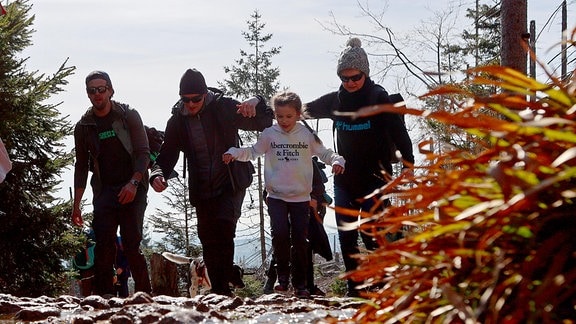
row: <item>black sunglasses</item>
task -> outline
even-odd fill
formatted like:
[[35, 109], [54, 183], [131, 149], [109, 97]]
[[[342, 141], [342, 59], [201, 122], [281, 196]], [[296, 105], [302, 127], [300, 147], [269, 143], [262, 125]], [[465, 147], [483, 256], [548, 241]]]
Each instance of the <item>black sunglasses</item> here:
[[185, 103], [191, 102], [193, 103], [197, 103], [199, 102], [203, 99], [203, 95], [196, 95], [198, 96], [190, 97], [181, 97], [181, 100]]
[[363, 73], [360, 73], [355, 75], [349, 76], [339, 76], [339, 77], [343, 83], [350, 82], [348, 81], [356, 82], [360, 80], [364, 75]]
[[101, 94], [108, 90], [109, 87], [107, 86], [100, 86], [98, 87], [90, 87], [86, 88], [87, 92], [87, 93], [92, 95], [97, 93]]

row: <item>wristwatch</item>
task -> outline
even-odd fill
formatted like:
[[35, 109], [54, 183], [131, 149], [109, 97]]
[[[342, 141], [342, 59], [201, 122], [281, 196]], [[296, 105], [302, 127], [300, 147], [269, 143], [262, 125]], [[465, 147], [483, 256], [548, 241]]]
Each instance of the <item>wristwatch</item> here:
[[138, 186], [140, 182], [137, 180], [133, 179], [132, 178], [129, 182], [133, 185], [137, 187]]

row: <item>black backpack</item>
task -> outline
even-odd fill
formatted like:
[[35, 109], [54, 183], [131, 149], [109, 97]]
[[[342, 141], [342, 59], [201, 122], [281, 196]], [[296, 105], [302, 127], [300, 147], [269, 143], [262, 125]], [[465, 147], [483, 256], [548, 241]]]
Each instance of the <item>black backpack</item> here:
[[154, 164], [159, 154], [162, 145], [164, 140], [164, 132], [158, 130], [153, 127], [151, 127], [144, 125], [146, 132], [149, 144], [150, 152], [150, 165]]

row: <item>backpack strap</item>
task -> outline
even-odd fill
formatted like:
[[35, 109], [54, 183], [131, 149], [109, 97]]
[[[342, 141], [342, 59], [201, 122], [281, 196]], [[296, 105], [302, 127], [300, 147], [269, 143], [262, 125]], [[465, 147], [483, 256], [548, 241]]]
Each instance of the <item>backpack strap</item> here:
[[[186, 138], [182, 130], [185, 128], [183, 124], [184, 120], [180, 115], [180, 110], [183, 104], [180, 98], [171, 108], [171, 113], [174, 118], [176, 118], [176, 122], [177, 132], [180, 138]], [[182, 165], [182, 177], [186, 180], [187, 170], [187, 159], [186, 154], [183, 154]], [[173, 170], [171, 175], [166, 179], [172, 178], [177, 176], [179, 174]]]
[[322, 143], [321, 139], [318, 136], [316, 132], [312, 128], [306, 121], [302, 119], [301, 121], [306, 128], [312, 133], [316, 142], [321, 143]]
[[[397, 93], [389, 95], [390, 102], [394, 104], [401, 103], [399, 102], [404, 102], [404, 99], [400, 93]], [[405, 115], [403, 114], [399, 115], [401, 116], [402, 122], [406, 123], [405, 122]]]

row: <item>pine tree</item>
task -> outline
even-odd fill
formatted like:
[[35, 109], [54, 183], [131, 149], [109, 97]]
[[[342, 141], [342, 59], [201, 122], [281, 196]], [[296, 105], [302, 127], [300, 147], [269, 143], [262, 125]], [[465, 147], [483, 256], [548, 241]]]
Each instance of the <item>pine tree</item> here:
[[171, 184], [168, 188], [168, 193], [163, 195], [163, 197], [168, 206], [170, 211], [164, 211], [157, 208], [155, 214], [150, 216], [148, 223], [152, 232], [163, 235], [163, 239], [153, 244], [153, 250], [162, 252], [166, 251], [191, 257], [198, 257], [201, 253], [201, 246], [192, 238], [197, 237], [196, 223], [194, 220], [193, 208], [188, 199], [188, 187], [187, 180], [181, 177], [177, 177], [171, 180]]
[[25, 0], [13, 1], [6, 6], [7, 14], [0, 17], [0, 135], [7, 148], [13, 167], [0, 187], [0, 292], [21, 296], [55, 295], [61, 292], [67, 283], [63, 261], [72, 257], [79, 242], [69, 222], [71, 206], [57, 199], [53, 196], [64, 168], [72, 163], [73, 156], [64, 149], [63, 139], [73, 131], [70, 123], [56, 110], [60, 103], [52, 104], [47, 102], [51, 96], [60, 92], [67, 83], [65, 79], [73, 73], [75, 67], [68, 67], [63, 63], [55, 74], [48, 76], [37, 71], [31, 72], [26, 70], [26, 58], [20, 58], [19, 54], [31, 44], [32, 26], [34, 19], [30, 14], [31, 5]]
[[500, 7], [499, 3], [494, 3], [490, 4], [477, 4], [477, 8], [468, 8], [466, 17], [470, 19], [474, 28], [473, 30], [463, 30], [462, 37], [466, 44], [462, 49], [464, 54], [470, 55], [474, 57], [474, 66], [498, 65], [500, 61], [500, 50], [501, 36], [500, 31], [501, 27], [500, 20]]
[[272, 67], [271, 58], [280, 53], [281, 47], [272, 47], [266, 50], [264, 48], [265, 44], [272, 38], [273, 34], [264, 34], [263, 31], [266, 25], [261, 19], [262, 17], [256, 9], [251, 16], [251, 20], [247, 21], [248, 28], [248, 32], [242, 32], [242, 34], [254, 52], [252, 54], [240, 49], [240, 54], [241, 58], [235, 61], [236, 65], [232, 66], [225, 66], [224, 70], [231, 78], [219, 84], [229, 94], [242, 99], [246, 99], [255, 95], [262, 95], [265, 99], [270, 99], [274, 93], [278, 92], [279, 86], [277, 79], [280, 73], [279, 67]]
[[[490, 65], [495, 65], [499, 64], [501, 35], [500, 31], [500, 3], [481, 4], [477, 0], [475, 8], [467, 8], [465, 17], [470, 20], [470, 27], [462, 31], [461, 36], [462, 41], [460, 44], [448, 43], [443, 46], [442, 51], [443, 60], [442, 69], [448, 72], [450, 79], [445, 82], [440, 82], [436, 85], [452, 84], [463, 81], [452, 78], [455, 71], [463, 71], [469, 68]], [[476, 152], [478, 148], [478, 139], [449, 124], [444, 124], [431, 120], [426, 120], [425, 125], [435, 137], [439, 143], [445, 143], [451, 146], [471, 152]], [[449, 96], [425, 97], [426, 106], [434, 110], [441, 110], [454, 111], [458, 109], [457, 104], [463, 98], [453, 94]], [[490, 95], [495, 93], [496, 87], [491, 85], [468, 84], [469, 90], [478, 95]], [[446, 62], [450, 62], [449, 66]]]
[[[256, 9], [251, 16], [251, 20], [247, 20], [248, 32], [241, 32], [253, 51], [253, 54], [240, 49], [240, 54], [241, 58], [235, 61], [237, 65], [231, 66], [225, 66], [224, 71], [231, 77], [223, 82], [219, 82], [219, 86], [224, 89], [229, 94], [238, 98], [248, 98], [255, 95], [262, 95], [267, 101], [278, 91], [280, 87], [277, 80], [279, 76], [280, 72], [278, 67], [272, 67], [271, 58], [275, 55], [279, 54], [281, 47], [271, 47], [265, 51], [265, 44], [272, 39], [273, 34], [266, 34], [263, 32], [266, 24], [262, 22], [262, 17]], [[262, 167], [261, 158], [257, 158], [257, 164], [258, 192], [259, 224], [248, 229], [251, 233], [243, 235], [250, 237], [259, 236], [261, 251], [261, 258], [263, 264], [266, 258], [266, 245], [264, 225], [265, 220], [264, 213], [264, 203], [262, 197], [263, 190]], [[256, 132], [243, 132], [241, 135], [245, 144], [254, 141], [257, 135]], [[258, 228], [259, 233], [254, 233], [249, 230]], [[247, 194], [253, 202], [252, 195], [249, 191]]]

